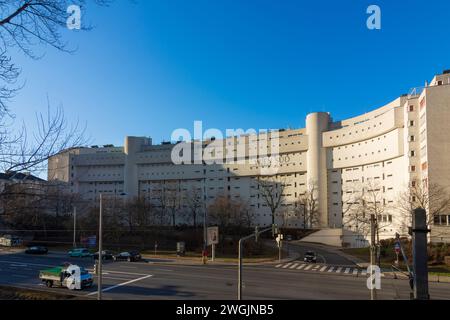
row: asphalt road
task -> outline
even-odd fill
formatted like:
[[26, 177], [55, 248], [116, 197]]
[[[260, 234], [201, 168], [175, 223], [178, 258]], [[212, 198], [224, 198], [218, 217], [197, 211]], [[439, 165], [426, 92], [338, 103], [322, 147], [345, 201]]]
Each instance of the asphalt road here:
[[304, 259], [303, 258], [306, 252], [310, 250], [314, 251], [317, 255], [317, 262], [330, 265], [353, 266], [356, 264], [347, 258], [340, 254], [336, 253], [337, 249], [335, 249], [322, 245], [310, 243], [306, 243], [297, 241], [291, 241], [284, 244], [290, 250], [292, 250], [300, 254], [300, 259]]
[[[184, 300], [195, 299], [236, 299], [237, 291], [237, 267], [232, 265], [187, 265], [140, 262], [136, 263], [122, 262], [109, 262], [104, 264], [103, 289], [103, 299], [180, 299]], [[244, 266], [243, 279], [244, 283], [243, 294], [244, 299], [347, 299], [356, 300], [369, 298], [369, 291], [366, 286], [366, 278], [287, 269], [280, 269], [271, 264], [262, 266]], [[32, 256], [19, 253], [0, 253], [0, 284], [35, 289], [47, 290], [68, 293], [68, 289], [62, 288], [46, 288], [40, 281], [38, 277], [39, 270], [68, 261], [92, 270], [93, 264], [92, 258], [69, 258], [61, 254], [51, 253], [45, 256]], [[378, 293], [379, 299], [409, 299], [409, 288], [407, 280], [399, 280], [382, 278], [382, 288]], [[430, 289], [431, 297], [435, 299], [450, 299], [450, 284], [438, 283], [430, 283]], [[96, 283], [93, 288], [80, 291], [69, 292], [88, 298], [96, 298]]]

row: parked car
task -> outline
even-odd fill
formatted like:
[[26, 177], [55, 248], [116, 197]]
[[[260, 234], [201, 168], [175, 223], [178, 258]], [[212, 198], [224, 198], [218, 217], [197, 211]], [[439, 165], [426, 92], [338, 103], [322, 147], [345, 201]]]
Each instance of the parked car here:
[[75, 248], [77, 249], [73, 249], [68, 252], [69, 257], [88, 257], [92, 256], [88, 249], [84, 248]]
[[116, 255], [113, 255], [113, 260], [116, 261], [128, 261], [130, 262], [134, 261], [138, 261], [142, 259], [141, 255], [139, 252], [135, 251], [131, 251], [127, 252], [122, 252]]
[[[103, 250], [102, 252], [102, 256], [103, 260], [112, 260], [113, 258], [114, 253], [111, 251], [107, 250]], [[96, 260], [100, 259], [99, 258], [99, 252], [97, 252], [93, 254], [93, 258]]]
[[46, 254], [48, 253], [48, 249], [46, 247], [40, 246], [32, 246], [25, 250], [26, 255], [27, 254]]
[[311, 251], [307, 251], [305, 254], [304, 259], [305, 262], [312, 263], [316, 263], [317, 261], [317, 256], [315, 252]]

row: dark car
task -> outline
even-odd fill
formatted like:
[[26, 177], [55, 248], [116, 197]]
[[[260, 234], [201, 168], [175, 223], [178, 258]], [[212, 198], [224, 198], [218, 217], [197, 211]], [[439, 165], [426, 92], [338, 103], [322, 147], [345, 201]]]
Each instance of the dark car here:
[[126, 252], [122, 252], [116, 255], [113, 255], [113, 260], [116, 261], [127, 261], [131, 262], [136, 261], [140, 261], [142, 258], [139, 252], [135, 251], [128, 251]]
[[[103, 250], [102, 252], [102, 256], [103, 260], [112, 260], [113, 258], [114, 253], [111, 251], [107, 250]], [[97, 252], [93, 254], [93, 258], [96, 260], [100, 259], [99, 258], [99, 252]]]
[[305, 262], [312, 263], [316, 263], [317, 261], [317, 257], [315, 252], [311, 251], [307, 251], [305, 254], [304, 259]]
[[40, 246], [32, 246], [25, 250], [26, 255], [27, 254], [46, 254], [48, 253], [48, 249], [46, 247]]

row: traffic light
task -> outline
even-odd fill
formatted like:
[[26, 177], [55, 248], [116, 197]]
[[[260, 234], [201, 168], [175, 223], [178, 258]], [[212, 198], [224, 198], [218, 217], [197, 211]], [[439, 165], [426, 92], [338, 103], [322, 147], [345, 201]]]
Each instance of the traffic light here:
[[257, 225], [255, 228], [255, 241], [258, 242], [259, 234], [259, 228]]

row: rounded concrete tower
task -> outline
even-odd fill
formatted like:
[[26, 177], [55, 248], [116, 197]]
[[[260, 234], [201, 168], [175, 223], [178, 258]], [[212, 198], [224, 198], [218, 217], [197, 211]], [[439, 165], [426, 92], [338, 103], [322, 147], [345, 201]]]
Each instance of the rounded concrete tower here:
[[322, 138], [322, 133], [328, 130], [330, 119], [330, 114], [322, 112], [308, 114], [306, 120], [306, 132], [308, 136], [307, 167], [307, 185], [315, 185], [316, 197], [318, 199], [319, 223], [319, 227], [328, 227], [327, 182], [326, 152], [326, 148], [323, 147]]

